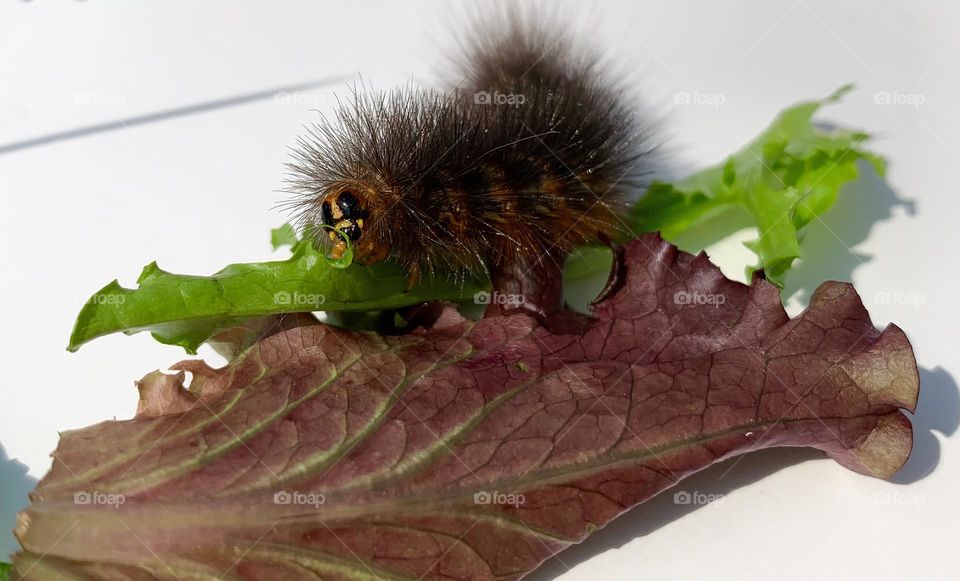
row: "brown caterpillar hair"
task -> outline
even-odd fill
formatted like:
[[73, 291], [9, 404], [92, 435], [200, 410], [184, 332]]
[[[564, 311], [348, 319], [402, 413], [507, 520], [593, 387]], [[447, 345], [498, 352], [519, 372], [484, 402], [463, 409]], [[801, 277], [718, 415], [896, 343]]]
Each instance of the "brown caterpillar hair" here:
[[424, 272], [444, 271], [477, 275], [510, 268], [523, 261], [561, 261], [573, 247], [625, 234], [627, 203], [643, 189], [650, 170], [648, 133], [625, 104], [625, 91], [610, 81], [598, 58], [586, 51], [577, 51], [565, 37], [567, 30], [534, 24], [517, 12], [482, 24], [468, 37], [458, 63], [460, 83], [445, 90], [406, 87], [386, 92], [365, 92], [354, 87], [350, 100], [341, 103], [332, 119], [324, 118], [299, 139], [289, 182], [293, 206], [301, 226], [321, 224], [335, 228], [317, 234], [338, 258], [351, 240], [357, 261], [367, 265], [393, 256], [408, 270], [411, 284]]

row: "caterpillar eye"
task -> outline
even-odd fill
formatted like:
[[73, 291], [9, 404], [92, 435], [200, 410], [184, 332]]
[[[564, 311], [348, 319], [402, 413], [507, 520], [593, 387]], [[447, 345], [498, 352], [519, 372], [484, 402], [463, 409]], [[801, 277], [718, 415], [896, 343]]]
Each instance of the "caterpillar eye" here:
[[351, 191], [342, 191], [337, 196], [336, 203], [344, 218], [353, 219], [363, 218], [365, 213], [361, 207], [360, 203], [356, 196]]
[[328, 195], [321, 205], [321, 217], [324, 224], [335, 226], [345, 220], [349, 221], [362, 227], [362, 220], [367, 217], [368, 213], [364, 208], [359, 198], [352, 191], [346, 190]]

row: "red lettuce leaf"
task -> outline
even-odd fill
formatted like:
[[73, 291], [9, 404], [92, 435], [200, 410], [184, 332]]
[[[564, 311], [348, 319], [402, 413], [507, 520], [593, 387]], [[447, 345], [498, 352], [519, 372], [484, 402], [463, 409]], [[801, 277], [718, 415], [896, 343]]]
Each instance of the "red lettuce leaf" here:
[[39, 484], [15, 531], [24, 549], [15, 557], [13, 579], [417, 579], [519, 579], [547, 558], [688, 475], [724, 458], [771, 446], [815, 447], [854, 471], [886, 478], [901, 468], [912, 448], [912, 428], [902, 410], [914, 410], [919, 387], [915, 360], [906, 336], [895, 325], [878, 332], [851, 285], [829, 282], [818, 288], [805, 312], [791, 321], [781, 307], [777, 289], [758, 276], [750, 287], [726, 279], [706, 257], [686, 254], [651, 234], [626, 246], [626, 284], [595, 307], [595, 317], [584, 325], [542, 324], [523, 313], [466, 321], [450, 307], [435, 310], [432, 324], [406, 336], [386, 337], [316, 324], [285, 329], [260, 341], [221, 370], [193, 361], [178, 365], [194, 374], [188, 391], [181, 375], [150, 374], [139, 383], [142, 398], [138, 417], [63, 433], [50, 473]]

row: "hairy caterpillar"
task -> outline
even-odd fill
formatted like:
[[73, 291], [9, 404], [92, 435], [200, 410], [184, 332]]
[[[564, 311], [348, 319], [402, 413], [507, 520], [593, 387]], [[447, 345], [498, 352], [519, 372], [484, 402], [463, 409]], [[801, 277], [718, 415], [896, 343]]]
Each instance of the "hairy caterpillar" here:
[[355, 90], [330, 119], [324, 118], [300, 139], [291, 167], [290, 190], [296, 195], [291, 203], [301, 225], [325, 225], [318, 235], [334, 257], [340, 257], [350, 243], [360, 264], [371, 264], [393, 256], [407, 269], [411, 285], [424, 273], [494, 274], [535, 262], [559, 263], [576, 246], [623, 236], [627, 204], [643, 188], [650, 169], [648, 135], [625, 102], [624, 91], [609, 79], [598, 58], [565, 39], [566, 29], [549, 30], [519, 13], [512, 14], [478, 26], [465, 43], [462, 56], [454, 61], [459, 83], [444, 90], [405, 87], [384, 93]]

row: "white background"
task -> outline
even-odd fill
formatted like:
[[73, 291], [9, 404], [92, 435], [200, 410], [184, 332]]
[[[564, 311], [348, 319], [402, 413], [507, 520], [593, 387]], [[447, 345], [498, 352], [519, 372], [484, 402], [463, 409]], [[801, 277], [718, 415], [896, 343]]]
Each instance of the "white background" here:
[[[268, 231], [286, 218], [276, 210], [287, 146], [358, 74], [376, 87], [432, 82], [460, 10], [448, 2], [8, 2], [0, 5], [0, 303], [4, 316], [0, 334], [0, 426], [2, 493], [1, 530], [9, 530], [28, 490], [47, 469], [58, 431], [132, 415], [137, 397], [132, 381], [183, 356], [146, 335], [105, 337], [70, 355], [64, 350], [74, 317], [90, 294], [115, 277], [128, 286], [151, 259], [172, 272], [210, 274], [229, 262], [269, 259]], [[820, 118], [876, 134], [872, 147], [892, 160], [887, 182], [867, 179], [847, 190], [838, 206], [807, 230], [806, 260], [790, 278], [786, 294], [795, 313], [818, 282], [830, 278], [854, 281], [878, 326], [895, 320], [911, 337], [923, 373], [915, 455], [893, 483], [866, 478], [806, 450], [768, 450], [711, 468], [679, 485], [683, 490], [725, 495], [722, 504], [675, 506], [669, 493], [648, 502], [535, 573], [536, 579], [955, 579], [959, 536], [957, 429], [958, 418], [957, 299], [960, 199], [960, 89], [960, 8], [955, 2], [794, 2], [600, 2], [566, 7], [584, 37], [600, 46], [635, 76], [652, 116], [663, 119], [676, 172], [715, 163], [753, 137], [782, 108], [800, 99], [821, 97], [852, 80], [859, 89]], [[711, 248], [711, 254], [731, 276], [739, 276], [750, 256], [738, 243], [752, 234], [743, 232]], [[674, 94], [683, 92], [722, 96], [722, 105], [675, 105]], [[283, 87], [324, 80], [325, 86], [274, 98]], [[877, 104], [873, 96], [885, 92], [920, 104]], [[14, 550], [12, 535], [1, 534], [0, 550]], [[141, 116], [164, 112], [172, 115], [144, 123]]]

